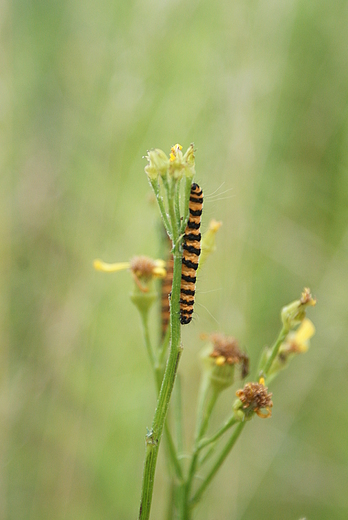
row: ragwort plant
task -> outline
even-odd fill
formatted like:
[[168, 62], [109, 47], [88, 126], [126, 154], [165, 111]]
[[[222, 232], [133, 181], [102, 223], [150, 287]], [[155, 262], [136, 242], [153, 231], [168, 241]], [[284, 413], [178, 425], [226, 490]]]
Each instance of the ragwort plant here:
[[[172, 489], [167, 517], [173, 519], [188, 520], [192, 518], [193, 510], [233, 447], [248, 422], [254, 417], [270, 418], [273, 404], [267, 385], [288, 365], [292, 358], [308, 349], [310, 339], [315, 331], [312, 322], [306, 318], [306, 309], [316, 303], [307, 287], [299, 299], [284, 307], [281, 312], [281, 330], [273, 346], [263, 350], [258, 364], [256, 381], [246, 382], [244, 386], [236, 391], [236, 398], [220, 428], [211, 436], [206, 436], [212, 412], [220, 394], [234, 383], [237, 374], [240, 379], [246, 378], [249, 372], [249, 358], [239, 347], [235, 339], [222, 333], [216, 333], [205, 337], [207, 344], [202, 352], [203, 370], [201, 387], [199, 392], [194, 440], [189, 460], [183, 456], [180, 398], [175, 400], [175, 429], [178, 433], [176, 443], [166, 418], [183, 349], [181, 342], [181, 326], [191, 321], [195, 292], [196, 272], [215, 249], [215, 236], [221, 224], [213, 220], [202, 239], [200, 233], [200, 220], [202, 212], [203, 197], [201, 189], [193, 181], [195, 173], [195, 158], [193, 145], [183, 154], [181, 145], [174, 145], [168, 158], [161, 149], [150, 150], [146, 156], [148, 162], [145, 171], [156, 198], [167, 238], [163, 243], [170, 245], [162, 260], [155, 260], [145, 257], [135, 257], [129, 262], [110, 264], [97, 260], [93, 263], [97, 270], [108, 272], [130, 269], [134, 282], [131, 298], [140, 313], [145, 343], [158, 395], [157, 403], [152, 423], [145, 436], [145, 455], [139, 513], [139, 520], [148, 520], [150, 513], [157, 458], [163, 432], [166, 439], [166, 454]], [[158, 346], [154, 346], [149, 333], [149, 312], [156, 300], [161, 302], [161, 323]], [[162, 285], [159, 289], [156, 279], [162, 280]], [[205, 464], [209, 458], [211, 462], [207, 470]], [[227, 437], [225, 444], [220, 446], [221, 441]]]

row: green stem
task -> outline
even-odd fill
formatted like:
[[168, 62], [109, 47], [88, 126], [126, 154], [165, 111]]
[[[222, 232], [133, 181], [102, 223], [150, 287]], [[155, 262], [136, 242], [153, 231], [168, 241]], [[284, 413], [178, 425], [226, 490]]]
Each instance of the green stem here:
[[180, 235], [184, 234], [187, 224], [189, 217], [189, 203], [191, 191], [192, 181], [192, 177], [186, 177], [185, 180], [185, 189], [184, 204], [184, 208], [183, 215], [185, 216], [182, 222], [181, 228], [180, 231]]
[[160, 192], [160, 186], [157, 180], [151, 180], [151, 185], [156, 196], [156, 197], [160, 211], [165, 228], [170, 238], [172, 238], [172, 231], [170, 223], [164, 205], [163, 198]]
[[224, 433], [238, 422], [234, 415], [229, 418], [217, 433], [209, 438], [202, 439], [199, 443], [198, 445], [198, 449], [201, 450], [210, 444], [214, 442], [220, 438]]
[[167, 194], [168, 198], [168, 202], [169, 214], [172, 227], [174, 249], [178, 248], [179, 244], [178, 243], [179, 236], [180, 216], [177, 220], [175, 209], [175, 204], [174, 200], [175, 196], [174, 189], [175, 191], [175, 183], [173, 179], [170, 179], [170, 182], [165, 184]]
[[265, 365], [260, 367], [260, 371], [262, 371], [262, 375], [266, 378], [269, 371], [278, 353], [279, 349], [281, 345], [284, 341], [289, 332], [288, 328], [283, 327], [277, 339], [270, 352], [270, 354], [265, 363]]
[[182, 408], [182, 404], [181, 383], [181, 379], [179, 375], [177, 377], [175, 391], [174, 410], [174, 414], [176, 429], [177, 445], [179, 455], [183, 450], [183, 431]]
[[223, 450], [208, 474], [196, 492], [191, 501], [192, 505], [196, 504], [200, 499], [203, 493], [219, 469], [230, 452], [236, 442], [246, 423], [247, 422], [241, 422], [236, 428], [233, 433]]
[[176, 220], [179, 224], [179, 229], [180, 227], [180, 183], [181, 185], [180, 179], [179, 181], [175, 183], [175, 210]]
[[[199, 443], [208, 426], [212, 411], [215, 405], [220, 392], [220, 391], [208, 383], [211, 383], [207, 377], [207, 382], [203, 382], [203, 389], [201, 395], [197, 425], [194, 447], [190, 466], [185, 489], [184, 498], [184, 506], [183, 504], [184, 513], [182, 519], [188, 520], [190, 517], [190, 505], [189, 503], [191, 490], [197, 466], [199, 453], [200, 452]], [[209, 390], [212, 392], [206, 407], [204, 407], [204, 403]]]
[[[162, 369], [156, 360], [150, 340], [149, 332], [148, 319], [148, 311], [146, 311], [141, 313], [142, 322], [145, 341], [146, 346], [149, 356], [154, 375], [157, 392], [157, 395], [160, 391], [162, 379]], [[177, 478], [181, 481], [183, 478], [182, 470], [180, 464], [178, 460], [177, 453], [173, 439], [167, 423], [165, 423], [165, 433], [168, 452]]]
[[174, 266], [171, 302], [171, 316], [170, 320], [171, 334], [171, 343], [169, 355], [155, 412], [152, 425], [150, 432], [146, 436], [146, 447], [143, 476], [141, 498], [139, 516], [139, 520], [148, 520], [150, 513], [152, 499], [154, 479], [158, 452], [167, 413], [174, 384], [178, 366], [182, 350], [180, 343], [180, 305], [179, 301], [180, 297], [181, 273], [181, 256], [178, 242], [176, 243], [173, 251], [174, 261]]
[[170, 327], [168, 327], [165, 335], [163, 339], [162, 343], [159, 348], [158, 359], [157, 364], [158, 362], [158, 366], [162, 371], [162, 368], [169, 343], [170, 339]]
[[145, 311], [141, 312], [140, 312], [143, 329], [143, 331], [145, 342], [146, 347], [150, 361], [152, 369], [155, 371], [155, 378], [157, 382], [156, 371], [155, 367], [156, 365], [156, 360], [154, 352], [151, 343], [149, 334], [148, 319], [148, 310]]

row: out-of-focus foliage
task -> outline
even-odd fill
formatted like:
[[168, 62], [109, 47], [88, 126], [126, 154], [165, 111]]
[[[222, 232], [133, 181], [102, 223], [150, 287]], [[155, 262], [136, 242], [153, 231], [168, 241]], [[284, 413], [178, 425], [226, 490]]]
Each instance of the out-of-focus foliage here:
[[[93, 272], [92, 261], [98, 256], [107, 261], [126, 261], [135, 254], [158, 255], [158, 216], [151, 202], [142, 157], [151, 146], [168, 151], [178, 141], [185, 147], [195, 141], [197, 178], [205, 193], [203, 232], [212, 216], [224, 222], [217, 239], [218, 249], [202, 269], [197, 286], [196, 319], [183, 333], [184, 352], [180, 367], [185, 405], [187, 442], [191, 442], [199, 369], [199, 333], [217, 330], [236, 336], [249, 353], [254, 370], [260, 350], [278, 334], [280, 307], [299, 296], [304, 286], [309, 286], [319, 302], [310, 315], [318, 329], [309, 353], [296, 359], [272, 386], [274, 406], [272, 420], [251, 422], [196, 513], [199, 519], [346, 519], [348, 515], [347, 380], [348, 164], [348, 13], [346, 1], [195, 1], [16, 1], [0, 7], [1, 45], [0, 117], [4, 131], [0, 155], [2, 197], [0, 226], [2, 261], [1, 298], [1, 339], [0, 518], [15, 520], [135, 519], [138, 506], [146, 427], [151, 424], [155, 396], [138, 317], [128, 297], [132, 282], [126, 272], [109, 275]], [[167, 478], [163, 462], [158, 468], [152, 518], [162, 518], [167, 492]], [[229, 411], [235, 390], [230, 389], [220, 402], [215, 424]]]

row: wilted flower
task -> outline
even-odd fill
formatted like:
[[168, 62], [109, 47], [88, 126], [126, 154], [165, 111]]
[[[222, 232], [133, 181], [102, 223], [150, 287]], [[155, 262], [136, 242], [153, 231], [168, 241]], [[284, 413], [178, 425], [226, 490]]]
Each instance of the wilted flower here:
[[[272, 399], [272, 393], [268, 393], [268, 388], [263, 384], [265, 383], [264, 378], [260, 378], [259, 383], [250, 382], [245, 385], [243, 389], [238, 390], [236, 393], [238, 400], [234, 406], [235, 412], [242, 411], [245, 418], [249, 418], [254, 411], [260, 418], [267, 418], [271, 416], [271, 409], [273, 405]], [[260, 410], [266, 410], [265, 414]], [[236, 417], [239, 417], [238, 413]]]
[[305, 288], [301, 296], [300, 300], [297, 300], [286, 306], [282, 308], [281, 315], [283, 325], [288, 331], [293, 329], [304, 320], [305, 316], [306, 308], [309, 306], [313, 306], [316, 304], [316, 300], [312, 296], [309, 288]]
[[315, 333], [315, 328], [313, 324], [309, 319], [305, 318], [296, 331], [292, 331], [286, 336], [285, 340], [280, 347], [277, 355], [270, 368], [267, 378], [268, 383], [272, 380], [279, 371], [287, 367], [290, 360], [296, 355], [307, 352], [310, 345], [310, 340]]
[[213, 385], [222, 389], [226, 388], [234, 383], [234, 373], [235, 365], [241, 366], [242, 376], [244, 377], [248, 374], [249, 360], [247, 355], [239, 349], [238, 343], [236, 339], [230, 336], [226, 336], [220, 333], [216, 333], [208, 336], [210, 344], [203, 352], [202, 357], [209, 371], [210, 380]]
[[165, 261], [159, 259], [155, 260], [145, 256], [138, 256], [133, 258], [128, 262], [114, 263], [110, 264], [97, 259], [93, 263], [95, 269], [99, 271], [108, 272], [115, 272], [129, 269], [136, 284], [142, 292], [149, 292], [148, 283], [154, 278], [164, 278], [166, 274], [165, 265]]

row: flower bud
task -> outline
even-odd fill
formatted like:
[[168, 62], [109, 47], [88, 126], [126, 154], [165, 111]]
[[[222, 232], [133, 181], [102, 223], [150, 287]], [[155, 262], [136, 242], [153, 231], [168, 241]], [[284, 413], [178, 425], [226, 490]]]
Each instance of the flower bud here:
[[300, 300], [297, 300], [286, 306], [282, 309], [281, 313], [281, 317], [283, 325], [286, 330], [292, 330], [303, 321], [306, 315], [306, 308], [309, 306], [313, 306], [316, 304], [316, 300], [312, 296], [309, 289], [305, 288], [303, 292]]
[[180, 180], [182, 178], [185, 166], [184, 160], [182, 152], [182, 146], [179, 144], [175, 144], [171, 149], [170, 158], [169, 175], [176, 180]]
[[148, 160], [148, 164], [149, 165], [145, 166], [145, 171], [151, 181], [157, 180], [158, 175], [163, 176], [167, 173], [169, 166], [169, 159], [163, 151], [159, 149], [154, 149], [147, 152], [149, 153], [144, 157]]
[[184, 172], [185, 176], [192, 179], [195, 174], [195, 162], [194, 147], [193, 143], [192, 143], [185, 153], [183, 158], [185, 166], [185, 168]]

